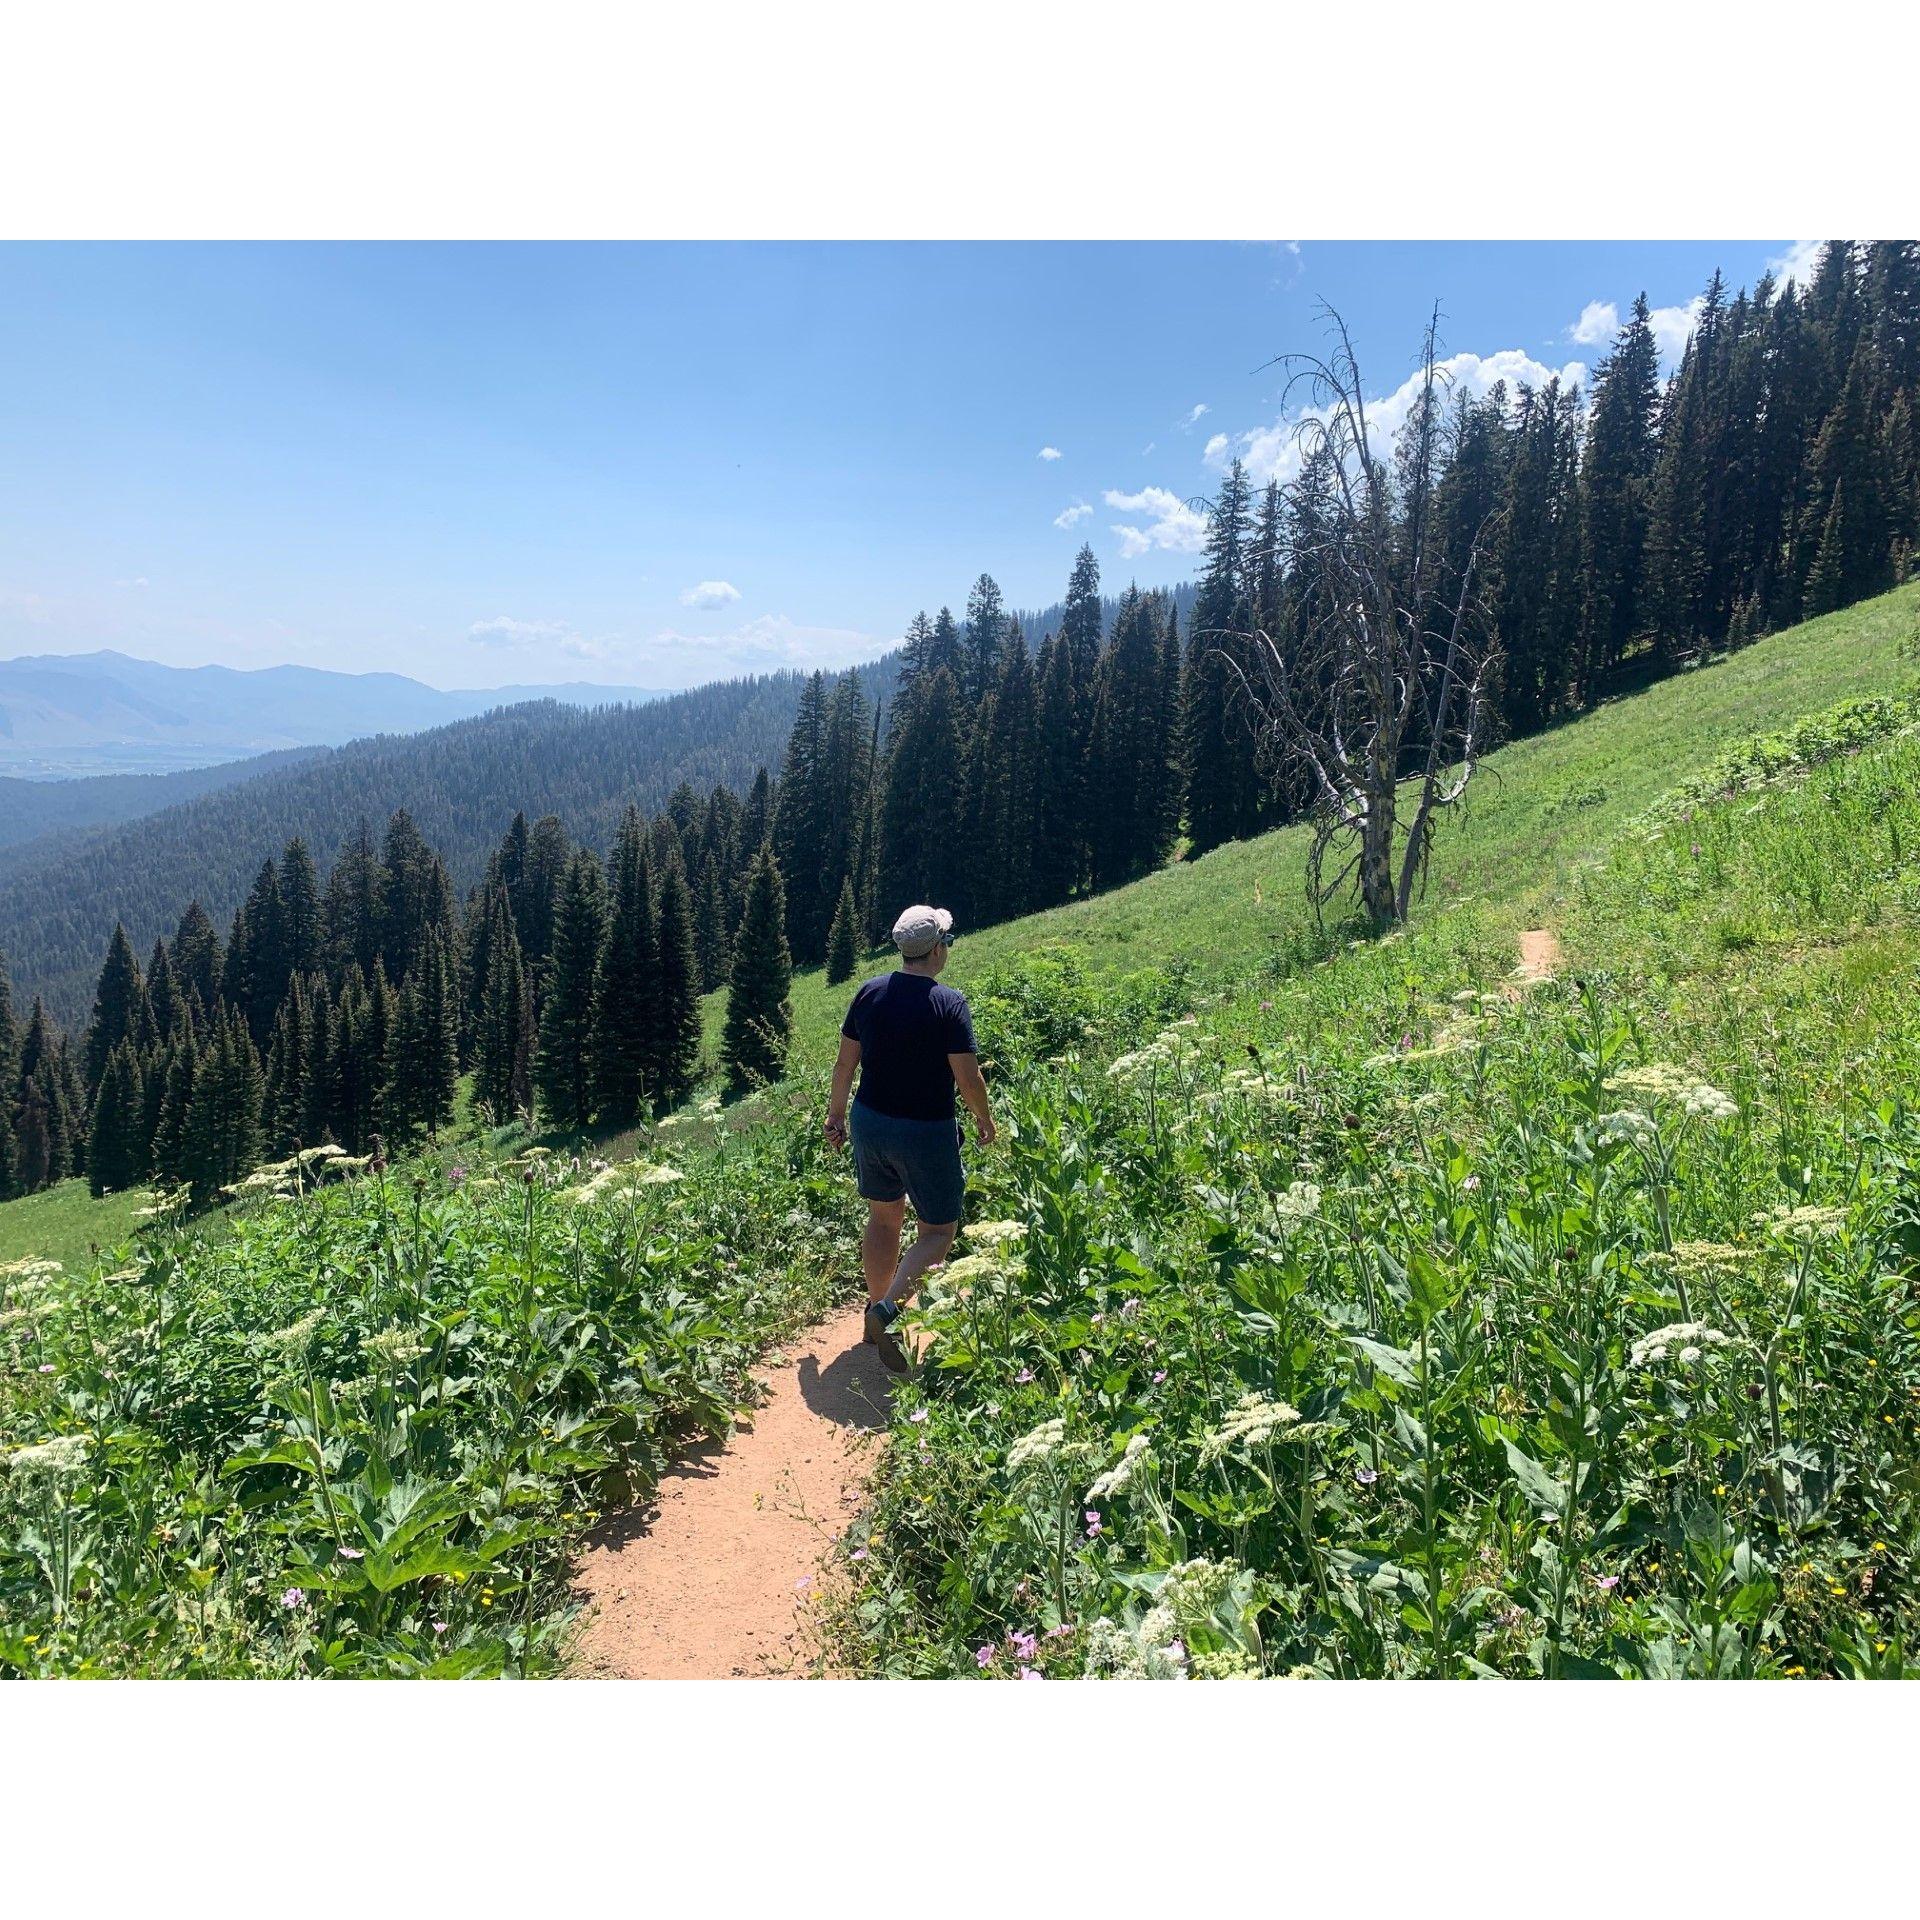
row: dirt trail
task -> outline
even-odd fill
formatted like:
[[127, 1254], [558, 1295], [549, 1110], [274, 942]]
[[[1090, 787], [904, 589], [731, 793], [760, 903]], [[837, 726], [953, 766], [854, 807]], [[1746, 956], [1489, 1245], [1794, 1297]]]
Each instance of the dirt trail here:
[[1558, 971], [1564, 957], [1557, 935], [1551, 929], [1529, 929], [1519, 933], [1519, 960], [1514, 975], [1520, 982], [1531, 983], [1551, 979]]
[[757, 1370], [768, 1394], [746, 1427], [694, 1450], [668, 1471], [652, 1501], [610, 1517], [595, 1531], [575, 1579], [591, 1607], [573, 1662], [575, 1675], [592, 1678], [803, 1677], [814, 1652], [805, 1606], [824, 1556], [860, 1501], [874, 1431], [887, 1426], [890, 1378], [862, 1339], [861, 1311], [856, 1307], [810, 1329]]

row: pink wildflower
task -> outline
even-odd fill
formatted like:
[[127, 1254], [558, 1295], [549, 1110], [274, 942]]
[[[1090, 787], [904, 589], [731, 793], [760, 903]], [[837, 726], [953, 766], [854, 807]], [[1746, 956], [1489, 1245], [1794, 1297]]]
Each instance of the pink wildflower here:
[[992, 1666], [997, 1656], [997, 1649], [989, 1644], [984, 1644], [976, 1650], [975, 1655], [977, 1666], [983, 1670]]
[[1098, 1510], [1085, 1510], [1086, 1535], [1090, 1540], [1099, 1537], [1103, 1530], [1102, 1516]]

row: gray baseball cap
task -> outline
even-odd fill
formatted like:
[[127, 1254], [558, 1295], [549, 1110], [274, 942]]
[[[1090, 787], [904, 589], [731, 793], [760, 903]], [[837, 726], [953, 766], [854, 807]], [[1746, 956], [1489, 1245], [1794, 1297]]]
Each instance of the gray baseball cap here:
[[894, 924], [891, 937], [905, 959], [924, 958], [952, 932], [953, 916], [949, 910], [918, 903], [903, 911]]

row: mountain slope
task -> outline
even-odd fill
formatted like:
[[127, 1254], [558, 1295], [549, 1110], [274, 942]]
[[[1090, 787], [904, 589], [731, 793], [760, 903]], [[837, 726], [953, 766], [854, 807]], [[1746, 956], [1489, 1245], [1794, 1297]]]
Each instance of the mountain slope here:
[[[323, 871], [364, 818], [378, 834], [393, 811], [404, 806], [447, 860], [457, 889], [473, 884], [515, 812], [559, 814], [575, 838], [603, 851], [626, 805], [658, 810], [678, 784], [748, 786], [760, 766], [778, 768], [805, 678], [785, 673], [717, 684], [649, 703], [587, 710], [546, 701], [507, 708], [414, 735], [355, 741], [324, 758], [126, 824], [71, 838], [51, 861], [39, 841], [0, 852], [0, 943], [21, 1005], [37, 991], [64, 1023], [85, 1017], [97, 969], [116, 920], [123, 921], [142, 954], [196, 897], [222, 928], [264, 860], [301, 835]], [[891, 691], [891, 659], [860, 669], [870, 698]]]
[[588, 685], [443, 691], [395, 673], [351, 674], [296, 665], [243, 671], [217, 665], [181, 669], [107, 650], [73, 656], [24, 656], [0, 663], [0, 772], [44, 776], [116, 772], [151, 772], [190, 767], [296, 746], [333, 745], [373, 734], [417, 731], [529, 699], [550, 698], [575, 706], [645, 702], [660, 697], [656, 690]]
[[38, 840], [37, 857], [56, 858], [67, 834], [142, 818], [183, 802], [324, 757], [327, 747], [303, 747], [256, 755], [174, 773], [116, 773], [61, 780], [0, 777], [0, 851]]

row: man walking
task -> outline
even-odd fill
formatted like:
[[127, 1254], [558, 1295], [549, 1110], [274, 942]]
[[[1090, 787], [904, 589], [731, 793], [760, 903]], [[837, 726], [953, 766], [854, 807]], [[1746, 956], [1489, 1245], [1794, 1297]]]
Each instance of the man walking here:
[[[891, 1327], [927, 1270], [944, 1260], [958, 1230], [965, 1183], [953, 1100], [956, 1088], [972, 1114], [980, 1147], [992, 1145], [997, 1131], [978, 1064], [969, 1008], [962, 993], [936, 983], [953, 945], [953, 915], [945, 909], [916, 904], [898, 916], [891, 935], [901, 955], [900, 969], [868, 980], [857, 990], [845, 1019], [825, 1123], [825, 1136], [836, 1148], [852, 1140], [860, 1193], [870, 1207], [861, 1250], [869, 1295], [865, 1335], [890, 1370], [903, 1373], [909, 1365]], [[902, 1257], [900, 1247], [906, 1198], [911, 1198], [918, 1223], [917, 1238]], [[856, 1068], [861, 1075], [849, 1132], [848, 1099]]]

